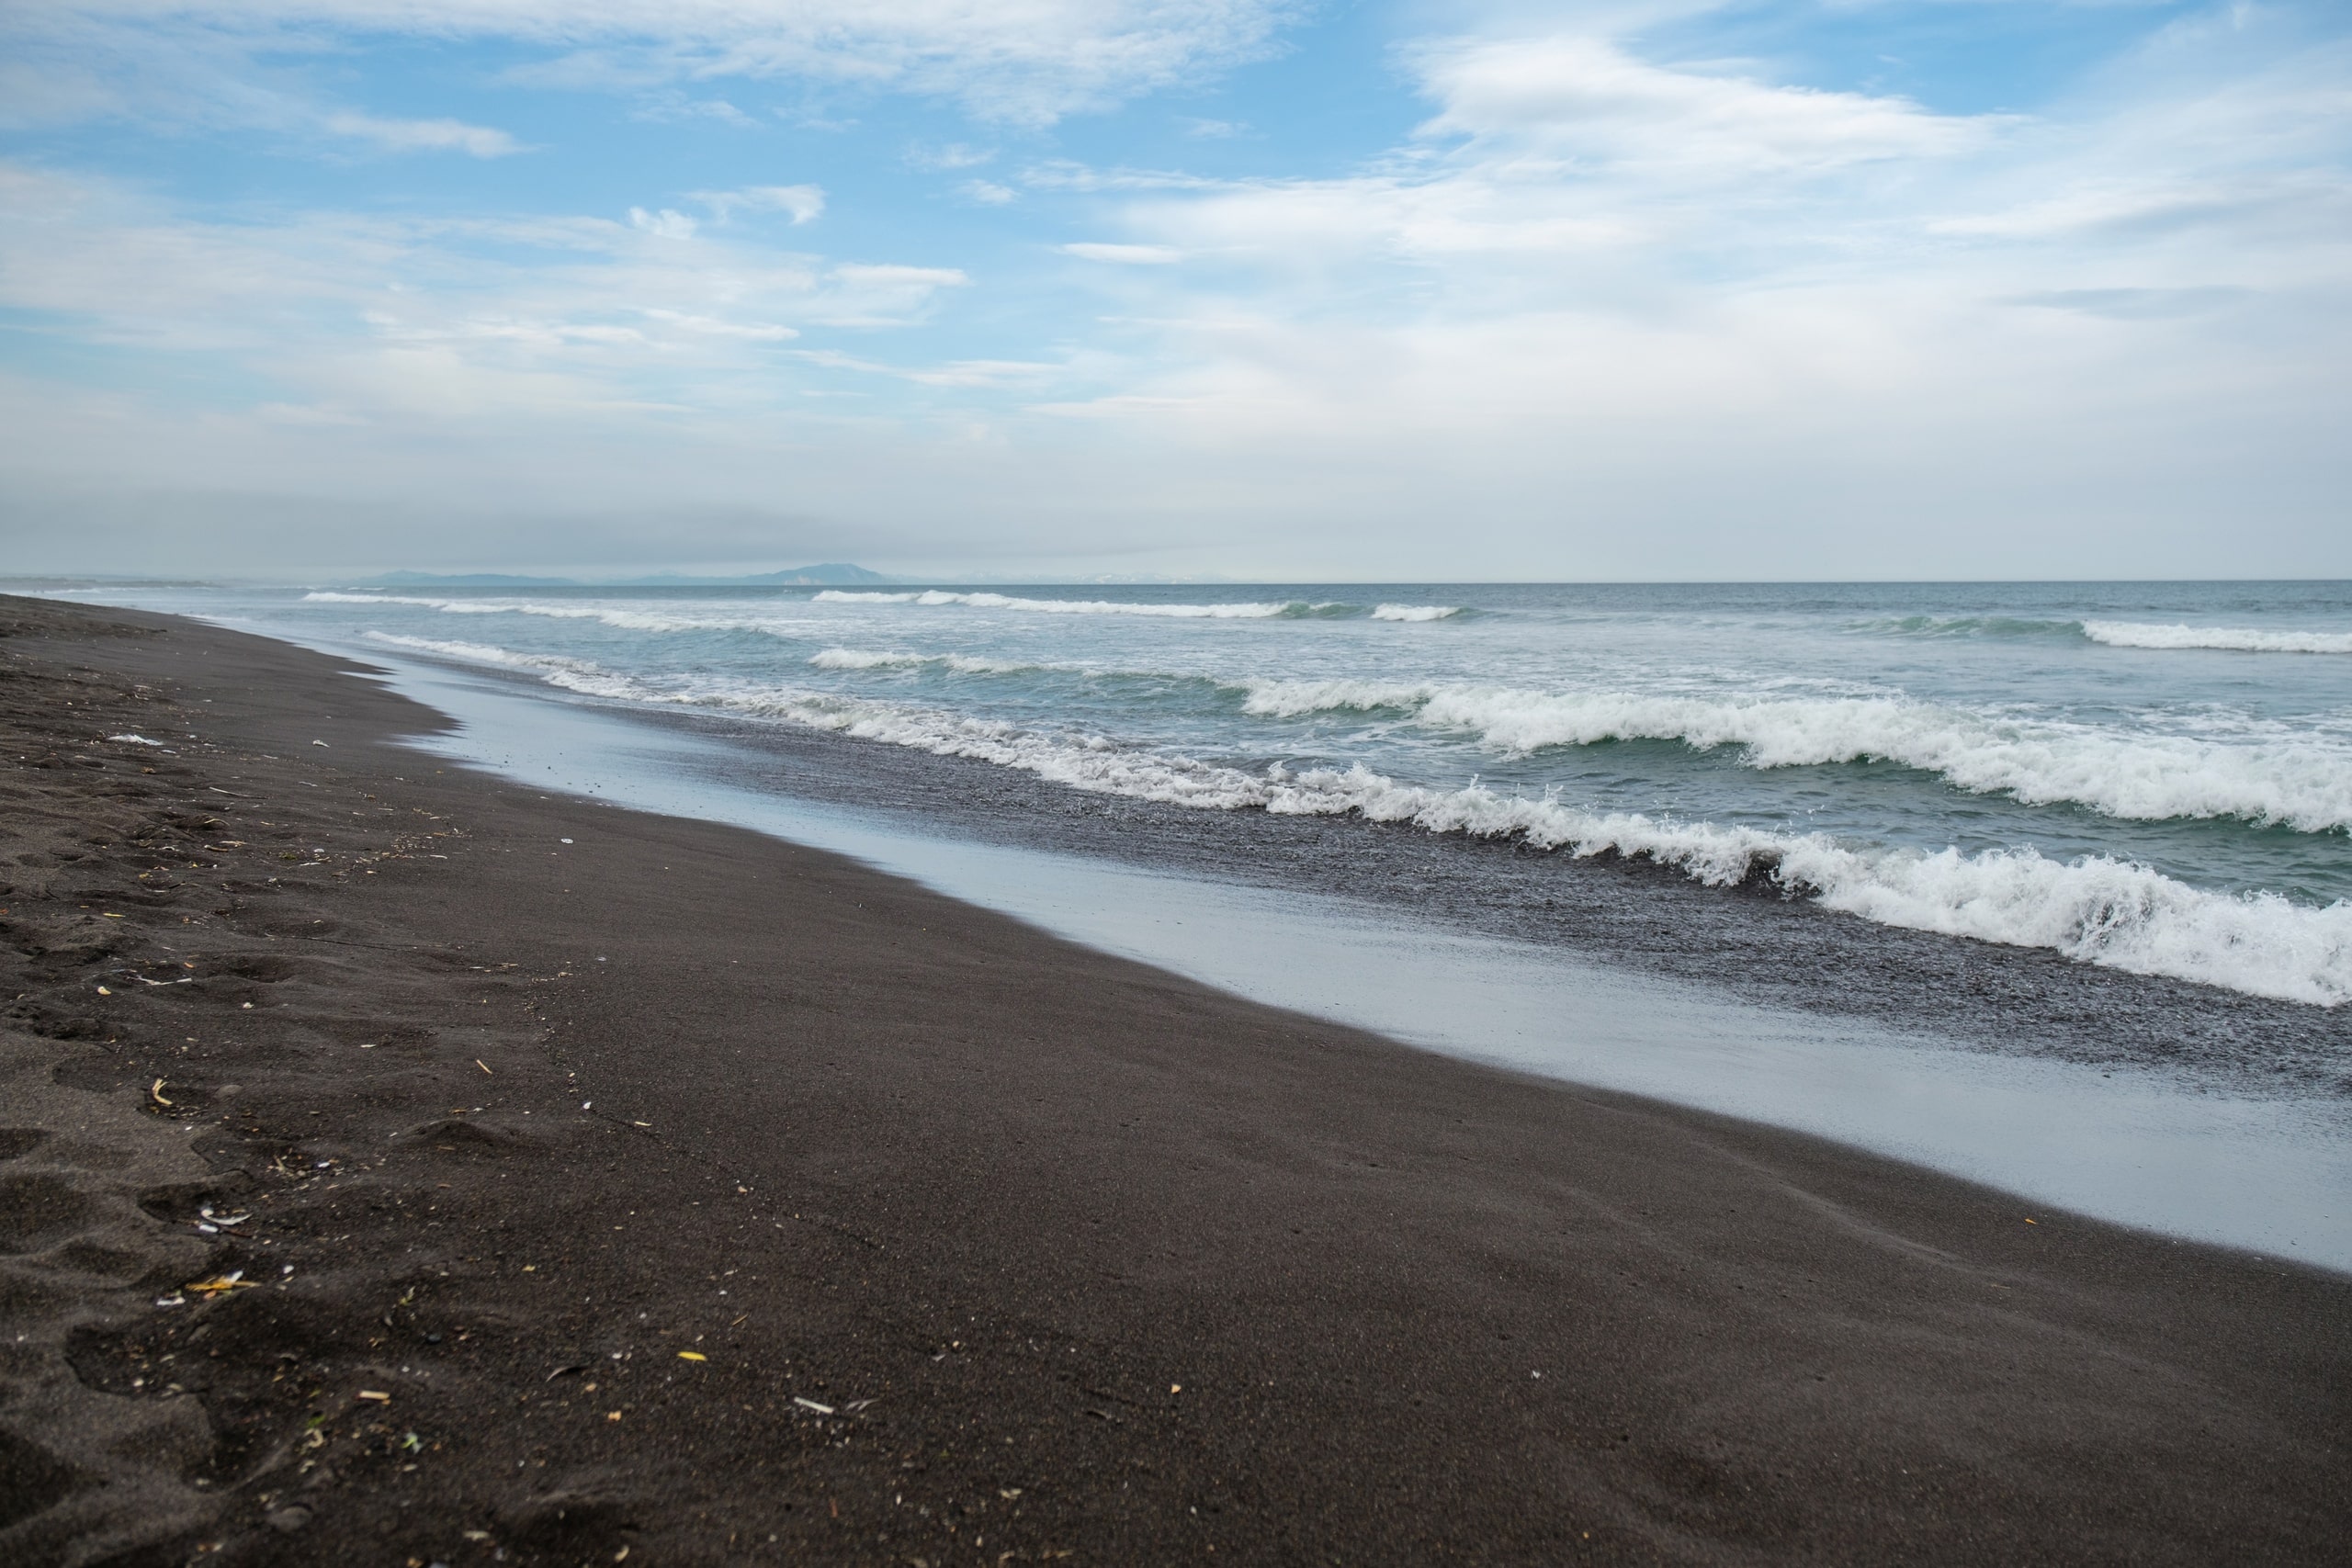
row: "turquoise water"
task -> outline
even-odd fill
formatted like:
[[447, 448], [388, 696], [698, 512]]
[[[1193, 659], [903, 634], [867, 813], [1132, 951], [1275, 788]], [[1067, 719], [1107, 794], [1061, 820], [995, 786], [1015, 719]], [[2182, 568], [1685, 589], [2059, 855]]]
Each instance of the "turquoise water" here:
[[509, 671], [597, 701], [820, 729], [874, 744], [977, 758], [1070, 788], [1221, 811], [1355, 815], [1448, 834], [1508, 835], [1563, 852], [1645, 854], [1712, 884], [1774, 877], [1788, 891], [1879, 923], [2059, 951], [2082, 961], [2330, 1007], [2352, 995], [2352, 584], [2121, 584], [1641, 586], [1386, 584], [855, 590], [158, 590], [91, 595]]

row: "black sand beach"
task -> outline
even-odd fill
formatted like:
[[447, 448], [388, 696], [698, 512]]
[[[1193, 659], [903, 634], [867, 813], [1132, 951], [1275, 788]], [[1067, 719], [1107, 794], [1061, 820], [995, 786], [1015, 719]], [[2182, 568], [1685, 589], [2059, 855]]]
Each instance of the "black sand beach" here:
[[1465, 1065], [1204, 990], [821, 853], [730, 829], [540, 795], [399, 746], [435, 717], [310, 651], [168, 618], [0, 600], [0, 1562], [2312, 1562], [2342, 1561], [2352, 1512], [2352, 1280], [2091, 1223], [1815, 1139]]

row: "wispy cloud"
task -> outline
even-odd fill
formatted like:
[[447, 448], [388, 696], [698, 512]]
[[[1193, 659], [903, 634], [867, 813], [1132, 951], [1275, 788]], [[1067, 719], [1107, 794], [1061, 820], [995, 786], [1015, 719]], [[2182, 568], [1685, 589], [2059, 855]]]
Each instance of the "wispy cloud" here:
[[[787, 393], [759, 379], [763, 352], [813, 327], [897, 328], [919, 319], [941, 293], [969, 285], [962, 270], [889, 263], [831, 263], [739, 243], [671, 209], [631, 209], [626, 223], [585, 216], [458, 220], [316, 214], [273, 223], [209, 221], [182, 216], [124, 186], [0, 164], [0, 309], [38, 313], [56, 335], [266, 370], [283, 407], [315, 406], [342, 420], [418, 416], [443, 403], [478, 414], [555, 408], [724, 406]], [[435, 398], [420, 404], [413, 394], [428, 367]], [[283, 390], [307, 388], [308, 402]]]
[[1059, 247], [1063, 253], [1087, 261], [1125, 265], [1169, 265], [1183, 260], [1183, 253], [1172, 247], [1162, 245], [1080, 242], [1067, 243]]
[[810, 222], [825, 212], [826, 193], [815, 185], [801, 184], [786, 186], [755, 186], [729, 190], [690, 192], [688, 198], [705, 205], [723, 222], [740, 212], [782, 212], [796, 225]]
[[1937, 115], [1904, 99], [1774, 85], [1744, 74], [1659, 65], [1640, 60], [1612, 39], [1569, 35], [1426, 46], [1417, 52], [1425, 87], [1442, 107], [1419, 131], [1424, 138], [1459, 137], [1577, 162], [1734, 179], [1754, 173], [1829, 169], [1861, 162], [1950, 156], [1979, 148], [2008, 122], [2000, 117]]
[[690, 240], [697, 233], [699, 225], [692, 217], [668, 209], [651, 211], [640, 207], [633, 207], [628, 211], [628, 220], [633, 228], [661, 239], [677, 241]]
[[791, 350], [791, 356], [816, 366], [900, 380], [913, 385], [951, 389], [992, 389], [1014, 387], [1030, 387], [1068, 371], [1068, 366], [1035, 361], [966, 359], [936, 365], [899, 366], [830, 350]]
[[907, 150], [906, 160], [910, 166], [932, 171], [953, 171], [982, 166], [993, 161], [997, 155], [995, 148], [980, 148], [959, 142], [942, 145], [919, 144]]
[[539, 79], [642, 93], [660, 109], [681, 85], [730, 78], [820, 80], [860, 91], [900, 92], [958, 101], [981, 118], [1039, 126], [1082, 109], [1101, 107], [1264, 53], [1290, 7], [1272, 0], [1014, 0], [994, 5], [874, 4], [869, 0], [795, 0], [789, 5], [747, 4], [735, 0], [18, 0], [7, 29], [25, 37], [101, 31], [203, 32], [214, 47], [261, 54], [337, 35], [511, 39], [541, 51]]
[[[1108, 234], [1059, 248], [1096, 262], [1183, 255], [1194, 265], [1102, 274], [1135, 373], [1094, 397], [1039, 406], [1139, 442], [1173, 442], [1252, 473], [1379, 471], [1436, 507], [1474, 493], [1518, 516], [1546, 489], [1612, 516], [1690, 519], [1834, 481], [1884, 494], [1935, 489], [1939, 510], [2000, 493], [2006, 516], [2042, 515], [2059, 493], [2161, 512], [2192, 491], [2213, 384], [2241, 388], [2232, 440], [2302, 463], [2331, 357], [2352, 350], [2352, 132], [2312, 83], [2352, 65], [2287, 31], [2226, 53], [2165, 37], [2101, 74], [2097, 92], [2020, 114], [1947, 114], [1908, 98], [1785, 85], [1753, 64], [1693, 66], [1645, 56], [1629, 37], [1566, 33], [1426, 42], [1405, 53], [1432, 109], [1406, 141], [1337, 177], [1206, 179], [1056, 164], [1032, 170], [1034, 185], [1098, 197], [1089, 222]], [[1955, 456], [1986, 440], [2018, 455], [1996, 484]], [[1908, 478], [1855, 453], [1905, 452]], [[1752, 552], [1725, 571], [1774, 570]]]
[[345, 112], [328, 115], [323, 123], [324, 129], [334, 135], [372, 141], [392, 152], [461, 152], [481, 159], [505, 157], [527, 150], [504, 130], [471, 125], [450, 118], [421, 119], [389, 118]]

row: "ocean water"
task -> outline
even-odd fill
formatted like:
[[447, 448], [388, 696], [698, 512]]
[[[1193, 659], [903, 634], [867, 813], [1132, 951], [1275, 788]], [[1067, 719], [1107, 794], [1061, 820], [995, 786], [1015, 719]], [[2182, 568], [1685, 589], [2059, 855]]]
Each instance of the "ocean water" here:
[[346, 647], [494, 670], [575, 699], [978, 763], [1025, 778], [1047, 793], [1142, 802], [1236, 825], [1265, 816], [1381, 824], [1464, 849], [1507, 841], [1559, 867], [1632, 856], [1730, 897], [1766, 890], [1789, 905], [1947, 940], [2045, 951], [2077, 964], [2331, 1011], [2352, 998], [2352, 583], [1946, 585], [1465, 585], [441, 591], [200, 589], [91, 595], [189, 611]]

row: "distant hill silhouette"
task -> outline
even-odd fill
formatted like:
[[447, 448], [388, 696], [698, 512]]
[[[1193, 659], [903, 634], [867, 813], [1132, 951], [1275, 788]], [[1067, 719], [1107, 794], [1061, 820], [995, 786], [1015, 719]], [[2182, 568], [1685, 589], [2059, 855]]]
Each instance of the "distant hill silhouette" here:
[[628, 580], [632, 585], [734, 585], [755, 584], [784, 585], [832, 585], [886, 583], [894, 580], [857, 565], [846, 563], [826, 563], [797, 569], [786, 569], [768, 573], [722, 578], [689, 576], [669, 573]]

